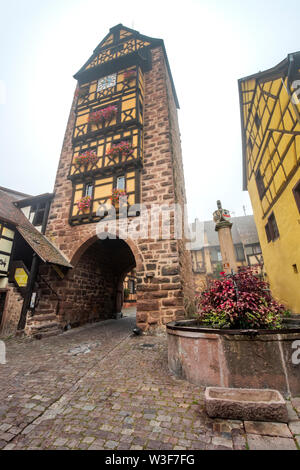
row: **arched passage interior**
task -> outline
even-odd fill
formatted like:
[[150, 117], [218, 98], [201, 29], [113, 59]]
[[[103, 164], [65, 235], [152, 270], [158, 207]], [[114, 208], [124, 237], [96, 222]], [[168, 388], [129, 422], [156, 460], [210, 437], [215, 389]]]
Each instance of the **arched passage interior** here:
[[70, 272], [68, 276], [68, 286], [66, 286], [67, 297], [64, 305], [63, 314], [63, 322], [74, 326], [92, 321], [96, 321], [100, 319], [113, 318], [121, 311], [123, 300], [123, 283], [127, 273], [133, 269], [136, 265], [135, 258], [132, 251], [127, 243], [121, 239], [112, 239], [108, 238], [104, 240], [97, 240], [82, 253], [76, 265]]

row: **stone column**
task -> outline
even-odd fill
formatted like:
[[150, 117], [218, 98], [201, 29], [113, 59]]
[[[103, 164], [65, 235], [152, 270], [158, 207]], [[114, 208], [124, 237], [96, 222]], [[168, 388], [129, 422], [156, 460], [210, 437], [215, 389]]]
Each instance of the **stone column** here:
[[223, 268], [226, 274], [231, 273], [231, 271], [237, 272], [238, 270], [235, 252], [232, 236], [231, 230], [232, 224], [230, 221], [230, 215], [228, 210], [222, 209], [221, 201], [217, 201], [218, 210], [214, 212], [214, 220], [216, 223], [215, 229], [218, 233], [219, 241], [221, 252]]

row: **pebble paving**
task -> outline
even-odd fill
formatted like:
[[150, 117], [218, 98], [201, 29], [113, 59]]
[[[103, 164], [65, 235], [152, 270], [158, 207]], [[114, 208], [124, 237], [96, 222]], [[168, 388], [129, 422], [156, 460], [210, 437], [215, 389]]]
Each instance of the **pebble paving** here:
[[210, 419], [205, 413], [203, 399], [204, 390], [174, 376], [169, 371], [167, 365], [167, 344], [165, 333], [149, 336], [137, 336], [131, 333], [136, 320], [131, 316], [116, 320], [110, 320], [74, 329], [57, 336], [40, 340], [24, 339], [6, 339], [7, 363], [0, 366], [0, 449], [9, 450], [27, 449], [90, 450], [240, 450], [263, 448], [299, 449], [300, 433], [300, 399], [296, 398], [289, 404], [292, 415], [290, 426], [267, 423], [258, 426], [248, 422]]

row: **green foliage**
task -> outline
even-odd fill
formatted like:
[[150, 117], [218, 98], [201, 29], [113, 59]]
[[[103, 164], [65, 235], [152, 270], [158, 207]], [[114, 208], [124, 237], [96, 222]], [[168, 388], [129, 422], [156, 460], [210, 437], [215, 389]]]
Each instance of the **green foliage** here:
[[227, 316], [226, 312], [209, 312], [211, 313], [207, 313], [201, 320], [201, 324], [202, 323], [210, 328], [222, 329], [225, 328], [230, 328], [230, 323]]

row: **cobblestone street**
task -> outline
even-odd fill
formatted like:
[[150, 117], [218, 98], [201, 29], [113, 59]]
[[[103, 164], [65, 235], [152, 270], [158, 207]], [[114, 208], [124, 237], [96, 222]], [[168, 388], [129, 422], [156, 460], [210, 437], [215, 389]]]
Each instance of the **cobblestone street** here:
[[131, 331], [135, 323], [134, 317], [129, 316], [119, 320], [109, 320], [71, 330], [60, 335], [39, 340], [7, 339], [7, 365], [0, 365], [0, 449], [147, 449], [151, 450], [242, 449], [296, 449], [300, 444], [300, 399], [295, 399], [289, 405], [290, 421], [289, 426], [284, 424], [213, 420], [206, 416], [203, 405], [203, 390], [171, 375], [167, 366], [167, 346], [165, 336], [134, 336]]

